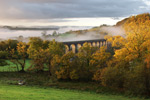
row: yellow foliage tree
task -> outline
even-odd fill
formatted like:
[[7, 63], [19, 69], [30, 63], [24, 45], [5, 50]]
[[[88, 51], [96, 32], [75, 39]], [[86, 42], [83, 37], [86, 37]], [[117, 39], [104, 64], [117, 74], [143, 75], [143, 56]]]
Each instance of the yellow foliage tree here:
[[[74, 62], [76, 62], [76, 58], [75, 54], [71, 51], [72, 52], [69, 52], [65, 54], [61, 57], [61, 60], [59, 60], [59, 70], [56, 71], [57, 78], [60, 79], [70, 79], [75, 80], [79, 78], [78, 74], [77, 73], [77, 68], [76, 64], [78, 64]], [[57, 62], [57, 60], [53, 61], [56, 62]], [[57, 65], [58, 67], [58, 62]], [[60, 59], [59, 57], [58, 59]], [[56, 66], [56, 63], [55, 64]]]
[[118, 36], [111, 37], [107, 37], [107, 40], [111, 42], [113, 46], [114, 46], [118, 49], [115, 49], [115, 53], [112, 60], [108, 63], [108, 67], [103, 70], [100, 78], [103, 85], [111, 87], [124, 88], [126, 88], [134, 93], [143, 94], [149, 94], [150, 92], [150, 46], [150, 14], [146, 13], [147, 14], [136, 15], [138, 16], [133, 16], [127, 19], [123, 26], [123, 27], [125, 30], [126, 36], [124, 37]]
[[114, 58], [118, 61], [128, 62], [133, 63], [138, 62], [142, 62], [146, 61], [148, 64], [150, 61], [149, 57], [150, 49], [150, 14], [149, 14], [145, 13], [147, 14], [142, 14], [137, 16], [133, 16], [127, 20], [123, 27], [124, 27], [126, 33], [126, 37], [125, 38], [120, 36], [108, 37], [105, 38], [112, 43], [112, 46], [118, 47], [122, 48], [115, 51], [115, 53]]
[[28, 42], [29, 47], [27, 51], [28, 55], [29, 53], [29, 58], [33, 59], [32, 60], [32, 64], [29, 69], [29, 70], [33, 70], [42, 71], [44, 70], [44, 66], [45, 58], [46, 57], [50, 54], [49, 53], [47, 49], [48, 47], [48, 43], [45, 43], [42, 39], [37, 37], [32, 37], [34, 38], [30, 38], [29, 44]]
[[106, 47], [102, 46], [104, 47], [102, 47], [98, 50], [92, 55], [92, 59], [90, 61], [90, 65], [92, 68], [92, 70], [94, 74], [93, 79], [98, 81], [99, 79], [100, 81], [101, 69], [102, 69], [108, 65], [106, 64], [110, 57], [111, 56], [110, 53], [106, 52]]
[[92, 55], [100, 48], [96, 47], [91, 47], [91, 45], [87, 43], [82, 44], [84, 45], [79, 49], [78, 55], [77, 53], [78, 59], [79, 66], [78, 64], [78, 66], [80, 70], [79, 71], [79, 75], [81, 79], [90, 80], [91, 80], [93, 76], [92, 67], [90, 66], [90, 62], [92, 59]]
[[13, 49], [12, 49], [9, 51], [10, 55], [10, 61], [14, 63], [15, 64], [16, 64], [18, 70], [19, 70], [18, 65], [18, 63], [21, 67], [21, 72], [24, 72], [25, 65], [27, 56], [27, 47], [26, 43], [22, 42], [19, 42], [17, 45], [17, 51], [16, 51]]
[[92, 66], [96, 66], [97, 68], [101, 68], [106, 67], [106, 62], [110, 57], [111, 56], [109, 52], [106, 52], [106, 47], [102, 46], [104, 47], [102, 47], [98, 50], [92, 55], [92, 59], [90, 61], [90, 65]]
[[44, 41], [40, 38], [34, 37], [35, 38], [30, 38], [28, 51], [29, 57], [33, 60], [34, 68], [32, 68], [40, 71], [42, 70], [43, 72], [45, 64], [46, 66], [49, 70], [49, 74], [52, 75], [51, 70], [51, 62], [54, 57], [55, 59], [55, 55], [56, 57], [57, 55], [61, 57], [65, 52], [65, 46], [61, 43], [54, 41], [56, 40], [48, 41]]

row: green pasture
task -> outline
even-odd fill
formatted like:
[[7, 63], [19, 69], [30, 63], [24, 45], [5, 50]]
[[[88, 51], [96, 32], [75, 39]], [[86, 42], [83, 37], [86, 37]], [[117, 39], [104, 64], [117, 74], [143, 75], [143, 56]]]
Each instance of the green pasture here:
[[23, 86], [15, 85], [4, 85], [0, 84], [0, 100], [145, 100], [147, 99], [137, 98], [130, 98], [122, 96], [116, 95], [99, 94], [98, 94], [91, 92], [87, 92], [74, 90], [60, 89], [51, 88], [47, 87], [48, 88], [40, 87]]
[[[8, 60], [7, 61], [8, 65], [4, 66], [0, 66], [0, 72], [12, 72], [17, 71], [17, 68], [15, 64]], [[26, 61], [25, 70], [29, 68], [31, 65], [31, 60], [27, 59]], [[21, 69], [20, 65], [19, 68], [20, 69]]]

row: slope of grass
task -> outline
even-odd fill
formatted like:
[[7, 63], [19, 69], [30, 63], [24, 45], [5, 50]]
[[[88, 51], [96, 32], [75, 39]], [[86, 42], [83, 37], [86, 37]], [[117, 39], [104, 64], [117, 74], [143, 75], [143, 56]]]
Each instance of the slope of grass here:
[[121, 96], [115, 95], [98, 94], [91, 92], [87, 92], [72, 90], [67, 90], [51, 88], [32, 87], [25, 86], [11, 85], [4, 85], [0, 84], [0, 100], [144, 100], [146, 99], [138, 98], [129, 98]]

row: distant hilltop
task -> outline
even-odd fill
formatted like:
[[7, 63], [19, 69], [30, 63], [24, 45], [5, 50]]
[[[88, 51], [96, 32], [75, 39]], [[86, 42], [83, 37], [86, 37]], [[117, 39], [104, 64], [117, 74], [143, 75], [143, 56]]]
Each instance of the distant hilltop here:
[[5, 28], [11, 30], [38, 30], [36, 31], [40, 30], [38, 31], [44, 30], [42, 31], [46, 30], [44, 31], [53, 30], [59, 30], [59, 27], [30, 27], [16, 26], [3, 26], [0, 28]]
[[116, 23], [116, 26], [124, 26], [126, 24], [127, 25], [131, 23], [131, 22], [135, 22], [139, 21], [144, 22], [147, 20], [150, 20], [150, 13], [145, 13], [141, 14], [134, 16], [129, 17], [122, 20]]

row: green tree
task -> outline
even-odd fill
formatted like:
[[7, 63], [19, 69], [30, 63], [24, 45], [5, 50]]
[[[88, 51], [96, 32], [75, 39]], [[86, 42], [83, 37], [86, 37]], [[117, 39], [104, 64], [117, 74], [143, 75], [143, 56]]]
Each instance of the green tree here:
[[5, 60], [8, 55], [9, 54], [5, 51], [0, 51], [0, 66], [4, 66], [9, 64], [6, 62], [6, 60]]
[[57, 32], [55, 30], [52, 34], [52, 36], [57, 36]]

